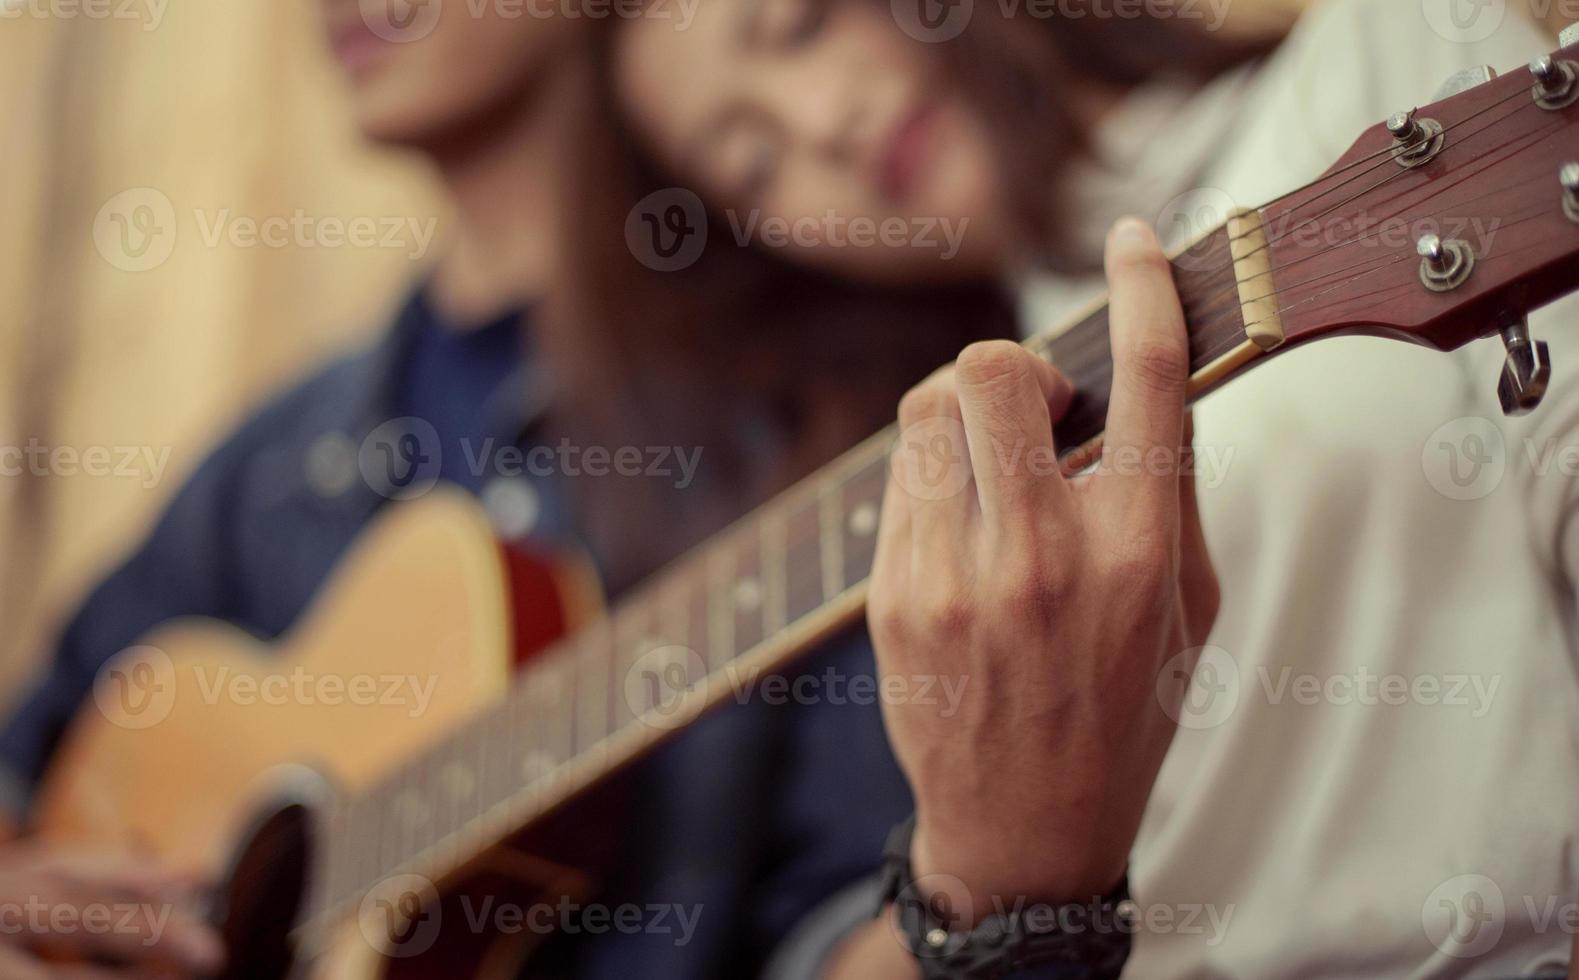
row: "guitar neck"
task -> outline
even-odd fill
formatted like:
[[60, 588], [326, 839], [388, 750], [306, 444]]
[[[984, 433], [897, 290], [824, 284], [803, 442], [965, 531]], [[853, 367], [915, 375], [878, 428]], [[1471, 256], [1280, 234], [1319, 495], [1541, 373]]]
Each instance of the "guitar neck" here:
[[[646, 752], [714, 706], [750, 697], [755, 684], [863, 615], [889, 458], [899, 433], [890, 426], [700, 546], [641, 587], [607, 616], [549, 649], [531, 663], [510, 694], [364, 794], [345, 802], [332, 821], [329, 865], [318, 905], [325, 916], [346, 909], [387, 875], [412, 873], [436, 880], [539, 819]], [[1228, 230], [1220, 229], [1174, 259], [1174, 270], [1187, 313], [1195, 395], [1206, 389], [1225, 364], [1241, 360], [1246, 338], [1239, 294], [1223, 268], [1232, 266]], [[1026, 345], [1061, 367], [1080, 394], [1056, 429], [1057, 444], [1070, 454], [1089, 453], [1100, 439], [1112, 380], [1107, 306], [1104, 300], [1064, 328], [1034, 338]]]
[[[783, 668], [819, 641], [862, 616], [889, 456], [902, 436], [891, 426], [701, 546], [643, 586], [603, 621], [568, 638], [537, 659], [509, 696], [333, 815], [315, 919], [345, 910], [385, 876], [408, 873], [438, 880], [549, 813], [730, 697], [749, 699], [755, 679]], [[1277, 352], [1313, 338], [1360, 332], [1453, 350], [1572, 290], [1579, 279], [1579, 140], [1570, 106], [1579, 98], [1578, 46], [1537, 63], [1541, 71], [1451, 79], [1444, 99], [1398, 118], [1419, 126], [1370, 127], [1322, 177], [1259, 210], [1238, 212], [1172, 260], [1189, 334], [1192, 400]], [[1093, 462], [1105, 424], [1112, 379], [1108, 308], [1101, 302], [1066, 326], [1027, 343], [1070, 378], [1078, 394], [1054, 430], [1066, 470]], [[1528, 410], [1545, 389], [1544, 355], [1519, 334], [1503, 332], [1510, 354], [1502, 376], [1505, 411]], [[1397, 242], [1387, 226], [1442, 227], [1452, 219], [1481, 221], [1500, 228], [1494, 244], [1412, 234]]]

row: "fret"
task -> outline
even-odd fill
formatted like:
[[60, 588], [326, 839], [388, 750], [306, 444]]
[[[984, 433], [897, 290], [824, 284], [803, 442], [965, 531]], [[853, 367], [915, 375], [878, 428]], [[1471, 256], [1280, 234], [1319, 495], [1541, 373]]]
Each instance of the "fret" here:
[[513, 712], [520, 720], [521, 736], [518, 741], [522, 748], [517, 775], [521, 782], [532, 789], [527, 801], [528, 806], [535, 801], [531, 798], [551, 787], [550, 773], [572, 756], [574, 712], [569, 710], [567, 671], [574, 662], [568, 650], [557, 650], [531, 668], [523, 685], [525, 695]]
[[734, 599], [735, 565], [733, 550], [725, 545], [709, 549], [706, 558], [706, 599], [708, 634], [706, 661], [709, 668], [715, 670], [721, 668], [735, 657], [735, 629], [736, 613]]
[[569, 759], [574, 752], [575, 732], [575, 714], [572, 700], [575, 690], [575, 661], [573, 647], [564, 647], [553, 652], [529, 670], [525, 688], [527, 698], [525, 743], [540, 755], [546, 754], [557, 765]]
[[732, 574], [729, 597], [733, 609], [732, 622], [732, 659], [757, 646], [765, 637], [765, 586], [763, 581], [761, 543], [758, 534], [761, 524], [750, 524], [743, 532], [730, 539], [733, 546]]
[[454, 738], [447, 745], [448, 751], [439, 755], [433, 784], [430, 791], [438, 800], [437, 812], [443, 816], [436, 829], [440, 838], [445, 838], [467, 825], [478, 813], [478, 783], [475, 768], [478, 746], [478, 728], [474, 723], [462, 727]]
[[839, 480], [830, 478], [821, 482], [818, 497], [820, 559], [823, 602], [830, 602], [844, 590], [846, 581], [843, 554], [843, 538], [842, 527], [845, 517], [841, 484]]
[[808, 495], [789, 504], [785, 521], [784, 578], [784, 619], [786, 624], [795, 622], [818, 609], [824, 601], [822, 554], [822, 511], [820, 495]]
[[481, 799], [482, 808], [486, 813], [510, 798], [520, 789], [522, 782], [517, 776], [519, 748], [513, 743], [514, 713], [509, 710], [510, 700], [506, 698], [489, 706], [484, 713], [482, 759], [479, 765], [483, 788]]
[[[392, 800], [385, 798], [384, 805], [376, 808], [370, 815], [373, 828], [373, 837], [377, 842], [376, 850], [377, 864], [380, 868], [388, 868], [396, 866], [406, 853], [400, 838], [401, 826], [399, 821], [394, 818]], [[405, 773], [395, 786], [397, 794], [407, 786], [410, 781], [410, 773]]]
[[690, 602], [693, 585], [690, 566], [681, 566], [676, 568], [659, 583], [658, 609], [657, 614], [658, 634], [670, 643], [693, 647], [690, 617]]
[[765, 640], [783, 629], [787, 622], [787, 543], [789, 514], [786, 507], [770, 505], [763, 510], [759, 523], [759, 538], [763, 589], [762, 620], [762, 636]]
[[612, 682], [615, 712], [611, 720], [615, 726], [630, 722], [664, 700], [659, 694], [655, 694], [651, 686], [662, 679], [662, 671], [654, 667], [652, 652], [664, 644], [656, 636], [657, 611], [646, 602], [632, 601], [615, 617], [613, 630], [617, 668]]
[[871, 443], [868, 457], [852, 467], [843, 480], [841, 488], [844, 518], [840, 529], [844, 581], [851, 584], [864, 581], [870, 576], [876, 545], [881, 503], [888, 476], [888, 442]]
[[710, 562], [704, 558], [689, 565], [684, 576], [685, 585], [682, 598], [685, 627], [686, 645], [696, 652], [704, 666], [709, 670], [713, 669], [715, 656], [727, 658], [727, 650], [722, 654], [716, 654], [713, 648], [714, 640], [710, 610], [712, 587]]
[[603, 619], [586, 629], [573, 641], [572, 652], [574, 666], [575, 695], [573, 752], [578, 755], [601, 742], [610, 730], [610, 693], [614, 680], [612, 668], [615, 655], [613, 629], [609, 620]]

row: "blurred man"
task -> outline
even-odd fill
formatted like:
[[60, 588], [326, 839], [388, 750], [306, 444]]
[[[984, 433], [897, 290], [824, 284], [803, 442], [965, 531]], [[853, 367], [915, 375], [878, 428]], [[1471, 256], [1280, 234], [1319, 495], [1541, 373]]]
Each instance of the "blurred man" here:
[[[458, 440], [493, 438], [508, 446], [520, 440], [528, 418], [521, 387], [523, 321], [555, 275], [556, 186], [582, 60], [574, 24], [557, 16], [510, 17], [488, 10], [324, 0], [323, 18], [328, 40], [348, 82], [357, 123], [368, 139], [418, 150], [433, 160], [459, 212], [447, 251], [374, 348], [338, 360], [264, 408], [221, 445], [187, 483], [141, 548], [97, 588], [70, 623], [40, 681], [0, 736], [5, 806], [16, 826], [25, 826], [29, 793], [103, 663], [156, 625], [180, 615], [221, 618], [263, 636], [277, 636], [295, 620], [359, 530], [401, 489], [360, 478], [356, 450], [376, 428], [393, 420], [419, 419], [422, 450], [442, 462], [434, 473], [404, 474], [405, 479], [443, 479], [480, 494], [485, 479], [466, 466]], [[171, 878], [154, 868], [47, 854], [22, 843], [0, 859], [0, 899], [18, 905], [119, 903], [151, 909], [144, 927], [111, 943], [86, 930], [5, 929], [0, 936], [0, 974], [23, 977], [40, 943], [99, 960], [205, 969], [217, 957], [218, 941], [186, 913], [153, 914], [174, 902]], [[516, 520], [511, 533], [530, 531]]]

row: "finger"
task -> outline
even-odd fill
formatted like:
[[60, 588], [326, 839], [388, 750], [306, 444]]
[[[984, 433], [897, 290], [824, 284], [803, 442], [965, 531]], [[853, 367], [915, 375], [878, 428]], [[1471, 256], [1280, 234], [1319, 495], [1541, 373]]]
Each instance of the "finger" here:
[[83, 890], [102, 897], [112, 896], [127, 900], [149, 899], [187, 887], [193, 883], [191, 877], [168, 868], [149, 857], [122, 852], [50, 851], [42, 860], [40, 870], [46, 874], [53, 874], [66, 883], [68, 888]]
[[981, 512], [988, 526], [998, 529], [1029, 514], [1055, 513], [1069, 492], [1058, 465], [1052, 430], [1052, 405], [1062, 414], [1072, 398], [1071, 384], [1050, 364], [1009, 341], [989, 341], [971, 345], [959, 356], [956, 371], [960, 405]]
[[1199, 510], [1198, 483], [1193, 446], [1193, 417], [1187, 413], [1185, 421], [1185, 445], [1179, 480], [1180, 508], [1180, 586], [1189, 637], [1192, 644], [1204, 643], [1217, 615], [1220, 599], [1219, 588]]
[[912, 548], [935, 554], [957, 553], [962, 532], [974, 521], [975, 497], [971, 491], [972, 477], [954, 370], [951, 365], [937, 371], [906, 393], [899, 406], [900, 434], [893, 461], [898, 486], [907, 493], [911, 522]]
[[[889, 624], [884, 618], [898, 613], [898, 601], [909, 592], [912, 558], [910, 500], [908, 493], [901, 488], [891, 468], [885, 486], [875, 547], [868, 607], [869, 627], [873, 635], [887, 638]], [[880, 658], [887, 645], [880, 642], [874, 646]]]
[[45, 966], [23, 951], [10, 948], [0, 947], [0, 977], [4, 977], [8, 980], [52, 980]]
[[186, 909], [168, 901], [124, 902], [96, 896], [75, 898], [69, 905], [58, 902], [46, 905], [47, 918], [41, 920], [42, 931], [34, 930], [34, 940], [37, 946], [82, 957], [141, 966], [177, 967], [201, 975], [213, 974], [225, 963], [224, 947], [217, 933], [205, 922]]
[[1152, 464], [1162, 452], [1172, 457], [1181, 444], [1189, 357], [1183, 312], [1169, 264], [1149, 226], [1134, 217], [1121, 220], [1109, 235], [1106, 264], [1111, 294], [1109, 311], [1113, 369], [1113, 388], [1108, 412], [1106, 440], [1109, 458], [1119, 460], [1121, 493], [1132, 502], [1151, 507], [1159, 518], [1171, 515], [1177, 505], [1178, 491], [1175, 467]]

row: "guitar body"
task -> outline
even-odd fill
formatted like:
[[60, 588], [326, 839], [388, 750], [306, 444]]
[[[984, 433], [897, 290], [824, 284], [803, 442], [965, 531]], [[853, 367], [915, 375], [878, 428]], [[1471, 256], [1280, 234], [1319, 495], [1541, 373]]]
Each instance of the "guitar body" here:
[[[322, 976], [343, 980], [378, 977], [512, 977], [525, 952], [524, 944], [471, 933], [459, 912], [441, 919], [462, 928], [436, 938], [426, 955], [380, 956], [385, 939], [354, 919], [323, 940], [312, 968], [292, 962], [286, 939], [314, 878], [313, 825], [334, 795], [358, 791], [506, 691], [517, 652], [515, 610], [535, 616], [533, 629], [548, 636], [574, 605], [550, 588], [518, 595], [511, 582], [565, 580], [556, 573], [521, 576], [519, 555], [507, 561], [477, 505], [458, 493], [438, 492], [390, 511], [354, 547], [301, 623], [274, 648], [218, 622], [196, 620], [169, 624], [110, 664], [65, 740], [39, 797], [39, 832], [54, 842], [96, 849], [149, 851], [173, 868], [217, 884], [213, 912], [233, 951], [226, 977]], [[539, 887], [565, 892], [564, 869], [498, 848], [458, 881], [445, 882], [441, 902], [478, 889], [522, 903]]]

